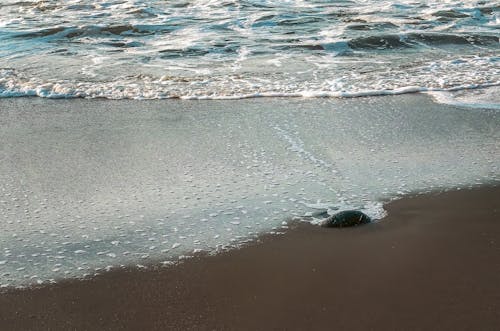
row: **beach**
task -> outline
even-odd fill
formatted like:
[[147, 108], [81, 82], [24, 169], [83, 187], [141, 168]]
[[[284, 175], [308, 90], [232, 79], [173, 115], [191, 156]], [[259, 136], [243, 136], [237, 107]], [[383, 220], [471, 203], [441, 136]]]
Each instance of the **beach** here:
[[7, 330], [139, 330], [301, 330], [305, 329], [326, 330], [495, 330], [500, 322], [500, 288], [497, 281], [500, 268], [500, 188], [496, 186], [417, 195], [392, 202], [387, 205], [388, 216], [380, 222], [356, 228], [334, 229], [295, 223], [284, 235], [265, 235], [258, 242], [219, 255], [192, 258], [176, 266], [143, 270], [129, 269], [114, 271], [85, 281], [71, 280], [35, 289], [13, 290], [0, 295], [0, 324]]
[[[147, 329], [283, 330], [306, 329], [386, 330], [390, 329], [493, 330], [499, 322], [500, 291], [497, 282], [500, 240], [498, 170], [498, 112], [486, 109], [471, 109], [437, 104], [427, 95], [411, 94], [399, 96], [352, 99], [311, 99], [270, 98], [229, 101], [146, 101], [1, 99], [2, 203], [3, 218], [0, 311], [0, 324], [8, 330], [124, 330]], [[350, 209], [364, 210], [376, 222], [352, 229], [327, 229], [309, 223], [314, 212]]]
[[[463, 1], [357, 0], [348, 1], [186, 0], [27, 1], [5, 0], [0, 2], [0, 330], [407, 330], [494, 330], [499, 324], [499, 290], [496, 284], [499, 268], [500, 101], [499, 6], [480, 0]], [[338, 226], [348, 215], [357, 215], [341, 225], [364, 224], [350, 229], [326, 229], [324, 225]]]
[[69, 278], [83, 278], [121, 267], [171, 264], [183, 257], [203, 252], [215, 253], [238, 247], [264, 234], [284, 230], [292, 219], [304, 219], [319, 212], [333, 213], [340, 210], [356, 209], [364, 212], [374, 219], [384, 218], [383, 202], [414, 193], [484, 185], [498, 180], [500, 126], [499, 113], [494, 110], [461, 108], [434, 103], [430, 97], [418, 93], [398, 96], [345, 99], [266, 98], [258, 99], [211, 101], [162, 100], [157, 101], [103, 100], [47, 100], [39, 98], [1, 99], [0, 194], [3, 223], [0, 235], [3, 253], [0, 262], [0, 286], [4, 288], [48, 284]]

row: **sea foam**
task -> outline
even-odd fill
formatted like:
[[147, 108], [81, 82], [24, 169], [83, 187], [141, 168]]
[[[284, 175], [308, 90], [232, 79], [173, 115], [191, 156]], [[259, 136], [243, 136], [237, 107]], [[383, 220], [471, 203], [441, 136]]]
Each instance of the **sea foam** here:
[[444, 91], [476, 87], [498, 85], [500, 78], [498, 56], [498, 6], [489, 5], [482, 1], [426, 1], [425, 5], [410, 1], [357, 1], [326, 3], [322, 1], [288, 1], [284, 3], [263, 1], [226, 1], [222, 3], [211, 1], [71, 1], [61, 2], [10, 2], [0, 5], [0, 97], [38, 96], [48, 98], [160, 99], [171, 98], [202, 99], [232, 99], [265, 96], [338, 97], [393, 94], [411, 91]]
[[24, 286], [50, 282], [72, 277], [86, 277], [124, 266], [170, 265], [201, 251], [215, 253], [239, 246], [267, 232], [279, 233], [292, 220], [316, 221], [309, 216], [323, 210], [330, 214], [343, 209], [360, 209], [376, 220], [384, 216], [383, 202], [416, 192], [477, 185], [499, 180], [500, 113], [494, 110], [476, 110], [436, 104], [426, 96], [405, 95], [380, 98], [303, 100], [295, 98], [196, 101], [182, 100], [145, 101], [123, 100], [40, 100], [33, 98], [1, 99], [0, 146], [0, 278], [0, 286]]

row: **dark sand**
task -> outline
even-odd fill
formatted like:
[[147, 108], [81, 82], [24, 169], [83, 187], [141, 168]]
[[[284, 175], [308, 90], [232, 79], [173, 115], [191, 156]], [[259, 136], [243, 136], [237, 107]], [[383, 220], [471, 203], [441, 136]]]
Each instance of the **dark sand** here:
[[500, 326], [500, 187], [431, 194], [404, 199], [388, 204], [389, 216], [381, 222], [353, 229], [327, 229], [306, 225], [297, 226], [282, 237], [263, 238], [261, 243], [217, 256], [192, 259], [179, 266], [153, 271], [118, 271], [109, 273], [88, 281], [70, 281], [34, 290], [14, 291], [0, 295], [0, 330], [184, 330], [188, 329], [271, 330], [498, 330]]

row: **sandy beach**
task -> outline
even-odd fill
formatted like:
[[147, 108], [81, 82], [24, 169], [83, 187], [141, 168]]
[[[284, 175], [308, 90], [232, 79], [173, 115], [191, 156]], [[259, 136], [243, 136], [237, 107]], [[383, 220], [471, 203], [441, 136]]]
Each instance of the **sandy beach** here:
[[389, 216], [379, 223], [349, 229], [327, 229], [306, 224], [295, 225], [284, 235], [263, 237], [259, 243], [215, 256], [194, 258], [174, 267], [144, 270], [126, 270], [111, 272], [87, 281], [65, 281], [58, 284], [35, 289], [13, 291], [0, 295], [0, 323], [5, 330], [237, 330], [438, 330], [495, 330], [500, 322], [500, 288], [497, 283], [500, 265], [500, 187], [487, 187], [416, 196], [392, 202], [386, 206]]
[[[2, 219], [0, 273], [0, 325], [3, 330], [332, 330], [494, 330], [500, 324], [500, 289], [498, 281], [500, 255], [499, 188], [492, 185], [498, 181], [499, 113], [493, 110], [459, 108], [434, 103], [427, 95], [413, 94], [400, 96], [353, 99], [312, 99], [272, 98], [226, 101], [45, 100], [38, 98], [0, 99], [0, 204]], [[265, 235], [274, 229], [282, 230], [282, 222], [321, 208], [360, 209], [374, 216], [381, 212], [382, 202], [397, 196], [403, 198], [387, 205], [388, 216], [380, 222], [352, 229], [325, 229], [305, 223], [290, 224], [284, 235]], [[193, 254], [198, 249], [215, 252], [259, 237], [241, 249], [190, 259], [177, 266], [160, 267], [161, 262], [178, 261], [180, 256]], [[415, 196], [413, 192], [443, 192], [446, 188], [463, 187], [458, 191]], [[14, 290], [17, 283], [29, 289]], [[76, 280], [86, 273], [88, 280]]]
[[[500, 6], [483, 0], [411, 1], [392, 0], [306, 1], [230, 0], [226, 1], [90, 0], [36, 1], [0, 0], [0, 331], [93, 330], [500, 330], [500, 85], [499, 28]], [[346, 221], [364, 225], [347, 229], [324, 229], [319, 224], [336, 226]]]

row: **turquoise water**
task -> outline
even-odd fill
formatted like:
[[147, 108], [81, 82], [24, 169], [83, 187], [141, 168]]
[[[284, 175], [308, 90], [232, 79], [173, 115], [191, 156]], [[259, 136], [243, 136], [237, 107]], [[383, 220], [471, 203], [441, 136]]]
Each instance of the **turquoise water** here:
[[423, 91], [446, 91], [500, 85], [499, 37], [500, 1], [380, 1], [376, 0], [336, 1], [259, 1], [143, 1], [139, 0], [77, 1], [6, 1], [0, 3], [0, 96], [84, 97], [127, 98], [236, 98], [258, 96], [352, 96]]

